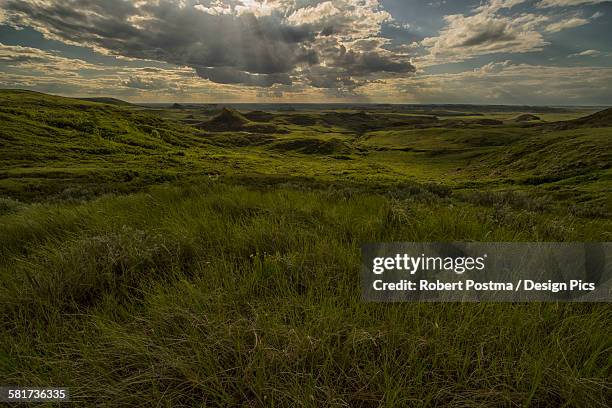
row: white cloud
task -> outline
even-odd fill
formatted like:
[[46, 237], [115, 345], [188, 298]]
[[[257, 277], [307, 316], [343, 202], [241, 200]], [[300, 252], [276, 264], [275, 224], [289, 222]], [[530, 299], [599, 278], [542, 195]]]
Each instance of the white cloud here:
[[584, 5], [602, 3], [610, 1], [611, 0], [542, 0], [536, 5], [541, 8], [556, 7], [563, 7]]
[[[597, 12], [589, 19], [576, 14], [570, 16], [541, 11], [513, 13], [516, 7], [527, 2], [527, 0], [490, 0], [483, 2], [468, 15], [464, 14], [448, 15], [444, 17], [445, 25], [436, 36], [424, 38], [420, 44], [428, 54], [415, 58], [415, 63], [422, 68], [426, 66], [463, 61], [482, 55], [498, 53], [521, 53], [541, 51], [548, 43], [543, 34], [555, 32], [588, 24], [591, 19], [601, 17], [602, 13]], [[565, 0], [542, 0], [538, 5], [543, 8], [554, 5], [585, 4], [585, 1]]]
[[491, 74], [495, 73], [499, 73], [513, 64], [511, 60], [506, 60], [502, 62], [491, 62], [482, 66], [482, 67], [474, 69], [474, 72], [479, 73]]
[[311, 0], [311, 5], [290, 8], [286, 9], [288, 14], [286, 21], [295, 26], [307, 24], [312, 25], [317, 30], [329, 35], [334, 35], [346, 41], [369, 37], [378, 37], [382, 23], [392, 21], [392, 16], [381, 7], [379, 0], [331, 0], [323, 2]]
[[[445, 25], [439, 33], [418, 43], [398, 45], [382, 35], [381, 30], [388, 25], [398, 24], [377, 0], [144, 0], [133, 2], [122, 0], [0, 0], [0, 18], [13, 25], [29, 26], [42, 32], [46, 37], [82, 46], [92, 46], [100, 52], [141, 61], [152, 60], [166, 62], [165, 68], [136, 68], [122, 60], [119, 66], [108, 66], [64, 57], [60, 53], [32, 48], [0, 45], [0, 86], [24, 86], [42, 91], [76, 95], [113, 92], [115, 96], [133, 100], [178, 100], [207, 101], [269, 99], [281, 96], [286, 100], [327, 101], [330, 96], [398, 102], [408, 99], [420, 102], [573, 103], [610, 101], [611, 68], [581, 67], [552, 67], [511, 63], [506, 55], [477, 69], [457, 74], [439, 74], [415, 73], [410, 57], [419, 51], [427, 54], [413, 60], [420, 68], [442, 63], [457, 62], [484, 55], [532, 52], [542, 50], [547, 44], [544, 34], [588, 23], [587, 18], [565, 10], [537, 10], [531, 13], [521, 12], [524, 0], [493, 0], [485, 2], [466, 15], [456, 14], [445, 17]], [[572, 58], [610, 55], [596, 50], [588, 50], [572, 54]]]
[[213, 15], [217, 15], [232, 14], [233, 12], [232, 8], [228, 5], [220, 1], [215, 1], [207, 6], [200, 4], [193, 5], [195, 9], [208, 14]]
[[596, 57], [602, 55], [601, 51], [590, 49], [577, 53], [571, 54], [568, 56], [569, 58], [580, 57]]
[[127, 88], [155, 90], [176, 90], [188, 78], [195, 77], [193, 70], [184, 68], [170, 68], [166, 69], [149, 67], [113, 66], [91, 63], [78, 59], [67, 58], [54, 51], [47, 51], [31, 47], [15, 46], [10, 46], [0, 43], [0, 68], [3, 72], [3, 76], [13, 78], [18, 85], [20, 81], [35, 85], [55, 83], [70, 85], [70, 89], [81, 89], [94, 92], [97, 85], [99, 90], [111, 88], [115, 91], [121, 92], [121, 88]]
[[429, 55], [424, 59], [423, 63], [439, 63], [460, 61], [480, 55], [496, 53], [521, 53], [541, 50], [547, 43], [535, 27], [548, 19], [547, 17], [530, 14], [523, 14], [512, 17], [503, 16], [486, 10], [482, 10], [476, 14], [469, 16], [458, 14], [445, 16], [446, 26], [440, 31], [438, 36], [425, 38], [421, 43], [428, 50]]
[[489, 0], [491, 1], [485, 2], [478, 7], [475, 11], [482, 11], [495, 12], [504, 9], [510, 9], [520, 4], [525, 3], [526, 0]]
[[578, 17], [573, 17], [568, 19], [559, 21], [551, 24], [547, 25], [545, 29], [548, 32], [558, 32], [562, 30], [578, 27], [589, 23], [589, 20], [584, 18]]
[[45, 51], [36, 48], [21, 46], [11, 46], [0, 43], [0, 66], [8, 68], [18, 68], [32, 72], [69, 72], [83, 70], [99, 70], [104, 68], [100, 65], [92, 64], [82, 60], [62, 57], [57, 52], [51, 51]]
[[313, 23], [323, 24], [327, 21], [342, 14], [341, 10], [334, 6], [333, 1], [325, 1], [314, 6], [310, 6], [298, 9], [291, 14], [287, 19], [289, 23], [297, 25], [304, 24], [315, 24]]
[[393, 80], [386, 84], [386, 88], [379, 88], [378, 93], [391, 92], [390, 88], [399, 88], [406, 99], [426, 103], [491, 103], [516, 104], [609, 104], [612, 99], [612, 90], [609, 85], [612, 81], [612, 67], [561, 67], [525, 64], [515, 64], [509, 61], [488, 63], [476, 70], [450, 74], [421, 74], [410, 78]]
[[[340, 97], [339, 101], [364, 100], [381, 102], [466, 103], [561, 104], [604, 104], [612, 101], [612, 90], [609, 86], [612, 80], [612, 67], [558, 67], [538, 65], [516, 64], [508, 60], [488, 63], [474, 70], [450, 74], [432, 74], [420, 73], [409, 76], [387, 78], [383, 81], [365, 82], [351, 93], [338, 92], [339, 87], [328, 87], [323, 83], [321, 88], [307, 86], [306, 82], [289, 86], [277, 85], [267, 88], [249, 88], [228, 84], [219, 84], [203, 80], [190, 68], [113, 66], [99, 65], [69, 59], [53, 53], [33, 48], [1, 45], [0, 50], [0, 63], [3, 72], [0, 78], [0, 87], [17, 87], [72, 96], [95, 95], [103, 94], [134, 101], [198, 101], [207, 102], [260, 100], [271, 101], [281, 96], [286, 101], [329, 101], [329, 97]], [[335, 77], [313, 71], [317, 81], [335, 81], [339, 83], [348, 79], [340, 76]], [[586, 50], [583, 55], [594, 54], [593, 50]], [[14, 70], [4, 68], [10, 64]]]

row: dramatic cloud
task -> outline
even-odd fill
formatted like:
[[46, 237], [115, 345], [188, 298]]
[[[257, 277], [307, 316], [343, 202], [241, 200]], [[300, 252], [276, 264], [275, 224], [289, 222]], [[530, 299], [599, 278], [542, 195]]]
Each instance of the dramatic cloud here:
[[608, 2], [611, 0], [541, 0], [537, 5], [542, 8], [553, 7], [560, 7], [577, 6], [589, 4], [594, 4]]
[[496, 12], [503, 9], [510, 9], [520, 4], [525, 2], [527, 0], [491, 0], [483, 3], [475, 10], [477, 11]]
[[426, 38], [420, 43], [428, 49], [431, 59], [438, 62], [455, 62], [479, 55], [495, 53], [520, 53], [538, 51], [542, 49], [547, 43], [539, 32], [535, 29], [537, 25], [547, 20], [547, 16], [540, 16], [532, 14], [524, 14], [514, 17], [506, 17], [482, 8], [478, 13], [470, 16], [458, 14], [445, 17], [446, 26], [442, 29], [438, 36]]
[[[474, 70], [454, 74], [420, 75], [402, 80], [397, 80], [386, 85], [400, 90], [408, 97], [418, 101], [434, 103], [446, 103], [472, 101], [481, 103], [526, 104], [558, 104], [562, 105], [581, 104], [609, 104], [612, 99], [612, 89], [609, 85], [612, 81], [612, 67], [558, 67], [524, 64], [514, 64], [510, 60], [497, 63], [490, 63]], [[388, 92], [388, 89], [382, 89], [378, 92]], [[585, 77], [590, 79], [585, 82]]]
[[[324, 2], [314, 1], [294, 1], [295, 6], [288, 8], [296, 10], [289, 14], [287, 21], [294, 25], [309, 25], [316, 31], [324, 35], [336, 35], [343, 40], [354, 40], [360, 38], [376, 37], [380, 31], [382, 23], [389, 21], [393, 18], [389, 13], [381, 9], [378, 0], [333, 0]], [[306, 3], [313, 3], [313, 5], [297, 8], [297, 4], [301, 5]]]
[[44, 51], [36, 48], [17, 46], [8, 46], [0, 43], [0, 85], [6, 87], [26, 87], [48, 92], [58, 92], [61, 88], [61, 93], [88, 94], [98, 94], [106, 92], [110, 89], [114, 94], [134, 95], [134, 90], [174, 92], [180, 91], [182, 87], [197, 78], [193, 70], [176, 68], [165, 69], [153, 67], [136, 68], [127, 66], [111, 66], [89, 63], [82, 60], [63, 57], [52, 51]]
[[5, 69], [16, 68], [20, 70], [28, 70], [32, 72], [63, 72], [67, 73], [82, 70], [97, 70], [104, 69], [99, 66], [77, 59], [66, 58], [58, 55], [54, 52], [48, 52], [35, 48], [19, 46], [10, 46], [0, 43], [0, 67], [4, 67]]
[[[444, 19], [446, 24], [436, 36], [423, 39], [420, 43], [428, 53], [415, 60], [422, 66], [454, 62], [458, 62], [486, 54], [539, 52], [550, 43], [543, 35], [589, 24], [590, 20], [602, 17], [603, 13], [597, 12], [588, 19], [575, 12], [568, 16], [567, 11], [542, 13], [538, 8], [530, 12], [517, 12], [517, 6], [528, 6], [527, 0], [492, 0], [482, 2], [470, 15], [462, 14], [446, 15]], [[544, 7], [576, 5], [587, 3], [586, 1], [558, 0], [544, 0], [537, 4], [540, 9]]]
[[[466, 2], [432, 1], [430, 5], [413, 2], [391, 2], [380, 0], [0, 0], [0, 24], [5, 36], [0, 45], [0, 87], [16, 87], [75, 96], [105, 94], [136, 101], [278, 101], [296, 102], [359, 101], [404, 102], [603, 103], [610, 100], [610, 70], [612, 50], [600, 38], [612, 20], [601, 0], [486, 0]], [[577, 27], [571, 38], [557, 33]], [[511, 63], [525, 53], [520, 59], [533, 65]], [[589, 61], [601, 65], [589, 68]], [[444, 15], [452, 6], [453, 14]]]
[[[92, 47], [99, 52], [137, 59], [161, 61], [180, 66], [192, 67], [202, 78], [224, 84], [231, 83], [264, 87], [280, 84], [285, 85], [309, 76], [304, 74], [313, 66], [330, 64], [348, 76], [363, 75], [375, 72], [407, 73], [415, 70], [403, 55], [391, 55], [390, 51], [377, 47], [364, 52], [350, 49], [351, 42], [366, 38], [377, 38], [381, 24], [391, 18], [387, 12], [381, 10], [377, 0], [290, 1], [286, 0], [257, 1], [251, 0], [207, 1], [185, 0], [147, 0], [135, 1], [113, 0], [86, 1], [70, 0], [0, 0], [6, 23], [17, 27], [30, 26], [49, 38], [75, 45]], [[334, 54], [329, 62], [324, 56]]]
[[246, 71], [264, 74], [286, 72], [301, 62], [308, 62], [313, 57], [304, 44], [315, 36], [305, 27], [283, 26], [277, 19], [269, 17], [256, 18], [253, 14], [233, 15], [213, 15], [170, 1], [152, 2], [128, 2], [121, 0], [87, 1], [60, 0], [53, 2], [14, 1], [8, 0], [4, 5], [10, 23], [35, 27], [49, 37], [75, 44], [91, 46], [107, 52], [134, 58], [159, 60], [179, 65], [219, 67], [229, 66]]
[[144, 90], [164, 90], [172, 88], [172, 84], [171, 84], [165, 79], [156, 78], [152, 78], [148, 76], [129, 76], [128, 79], [122, 82], [123, 85], [129, 88], [132, 88]]
[[292, 81], [289, 75], [285, 73], [265, 74], [253, 74], [229, 67], [212, 68], [204, 67], [196, 67], [196, 72], [200, 77], [211, 80], [213, 82], [224, 84], [229, 84], [238, 83], [251, 86], [268, 87], [277, 84], [286, 84], [290, 85]]
[[[239, 71], [217, 69], [197, 72], [190, 68], [135, 67], [127, 65], [113, 66], [89, 63], [80, 60], [61, 57], [55, 52], [20, 46], [8, 46], [0, 44], [0, 87], [15, 88], [24, 88], [47, 92], [76, 96], [91, 95], [108, 95], [138, 101], [155, 100], [177, 100], [182, 101], [205, 100], [216, 102], [256, 98], [294, 100], [326, 101], [331, 97], [356, 97], [355, 89], [368, 83], [375, 83], [376, 79], [359, 79], [351, 77], [344, 68], [315, 66], [303, 75], [305, 83], [290, 83], [287, 74], [250, 74]], [[235, 86], [235, 82], [248, 83], [257, 89], [252, 91], [242, 86]], [[216, 75], [213, 83], [201, 79], [210, 75]], [[243, 76], [236, 79], [235, 75]]]

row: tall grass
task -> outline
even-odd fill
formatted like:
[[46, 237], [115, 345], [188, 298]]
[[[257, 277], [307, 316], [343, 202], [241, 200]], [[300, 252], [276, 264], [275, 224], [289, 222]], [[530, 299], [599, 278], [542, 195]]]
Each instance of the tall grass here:
[[505, 206], [479, 206], [441, 198], [425, 201], [329, 191], [299, 191], [288, 188], [260, 190], [208, 182], [184, 187], [158, 187], [137, 195], [104, 197], [82, 204], [9, 205], [10, 211], [0, 217], [0, 303], [3, 317], [0, 338], [0, 384], [70, 386], [73, 400], [85, 406], [431, 406], [606, 406], [610, 398], [610, 358], [612, 313], [606, 304], [362, 304], [359, 287], [360, 244], [367, 241], [447, 241], [610, 240], [610, 221], [588, 220]]

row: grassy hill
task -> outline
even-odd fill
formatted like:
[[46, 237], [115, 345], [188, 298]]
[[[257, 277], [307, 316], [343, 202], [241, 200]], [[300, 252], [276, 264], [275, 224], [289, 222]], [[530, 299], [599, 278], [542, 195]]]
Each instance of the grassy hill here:
[[2, 153], [5, 159], [0, 170], [0, 190], [9, 195], [37, 197], [59, 194], [64, 190], [83, 188], [103, 192], [109, 188], [127, 191], [131, 188], [174, 178], [179, 155], [187, 148], [206, 144], [192, 129], [180, 124], [140, 110], [25, 91], [10, 91], [0, 90], [0, 138]]
[[539, 116], [531, 114], [521, 114], [514, 118], [515, 121], [522, 122], [538, 121], [542, 119]]
[[[544, 192], [562, 200], [572, 192], [580, 202], [596, 200], [600, 207], [604, 202], [605, 185], [610, 179], [610, 140], [606, 126], [609, 110], [566, 121], [525, 126], [519, 123], [495, 120], [496, 125], [482, 124], [487, 118], [436, 118], [422, 116], [358, 112], [294, 113], [241, 112], [225, 108], [215, 115], [199, 109], [164, 110], [115, 105], [53, 96], [33, 92], [2, 90], [0, 94], [0, 141], [5, 160], [0, 170], [0, 193], [13, 198], [29, 200], [69, 197], [73, 195], [94, 196], [101, 193], [135, 191], [150, 185], [194, 176], [213, 175], [235, 178], [251, 177], [292, 179], [299, 175], [315, 182], [338, 183], [376, 189], [403, 183], [442, 183], [460, 189], [493, 186], [523, 190], [536, 196]], [[530, 185], [540, 186], [536, 191]]]
[[109, 97], [85, 97], [83, 98], [79, 98], [79, 99], [87, 101], [103, 103], [112, 105], [127, 106], [132, 105], [128, 102], [120, 99]]
[[254, 118], [254, 120], [250, 120], [239, 112], [235, 110], [227, 108], [223, 108], [219, 113], [210, 119], [196, 125], [198, 128], [214, 132], [235, 132], [240, 131], [254, 133], [254, 132], [263, 133], [284, 133], [282, 130], [273, 125], [263, 123], [259, 123], [258, 118]]
[[209, 128], [216, 131], [234, 131], [243, 129], [246, 125], [250, 124], [250, 120], [245, 117], [241, 114], [233, 109], [223, 108], [222, 111], [209, 120], [201, 124], [201, 127], [205, 128]]
[[599, 128], [612, 127], [612, 107], [604, 110], [582, 117], [575, 119], [562, 122], [553, 123], [554, 129], [590, 128]]
[[[359, 271], [362, 242], [425, 241], [611, 241], [609, 127], [588, 127], [557, 130], [549, 122], [532, 126], [510, 120], [523, 112], [511, 111], [500, 117], [480, 116], [503, 124], [479, 124], [467, 117], [424, 118], [376, 112], [212, 112], [196, 107], [152, 109], [79, 100], [22, 91], [0, 91], [0, 310], [0, 384], [56, 385], [69, 386], [72, 400], [80, 406], [444, 406], [605, 406], [610, 399], [610, 331], [612, 315], [608, 304], [371, 304], [360, 301]], [[259, 132], [258, 125], [270, 126], [271, 133]], [[239, 121], [235, 130], [223, 126]]]
[[494, 174], [519, 179], [522, 175], [525, 182], [542, 183], [563, 180], [579, 176], [588, 175], [593, 178], [604, 177], [609, 180], [612, 173], [609, 171], [612, 163], [612, 139], [610, 135], [610, 129], [577, 129], [542, 133], [521, 139], [501, 150], [487, 155], [483, 161], [484, 166], [494, 170]]

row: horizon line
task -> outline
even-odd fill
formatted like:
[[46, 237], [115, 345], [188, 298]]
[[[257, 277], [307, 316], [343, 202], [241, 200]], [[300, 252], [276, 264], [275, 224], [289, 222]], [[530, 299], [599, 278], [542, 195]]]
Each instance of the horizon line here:
[[457, 106], [499, 106], [522, 107], [549, 107], [553, 108], [558, 107], [591, 108], [612, 107], [612, 102], [603, 104], [549, 104], [527, 103], [523, 104], [513, 103], [486, 103], [464, 102], [362, 102], [358, 101], [352, 102], [289, 102], [277, 101], [273, 102], [267, 101], [233, 101], [201, 102], [191, 101], [187, 102], [175, 101], [132, 101], [115, 96], [99, 95], [70, 96], [33, 90], [25, 88], [0, 88], [3, 91], [22, 91], [67, 98], [84, 100], [91, 99], [113, 99], [135, 105], [148, 105], [152, 104], [169, 105], [177, 104], [182, 105], [216, 105], [231, 104], [235, 105], [244, 104], [273, 105], [333, 105], [382, 106], [386, 105], [395, 106], [434, 106], [438, 105]]

